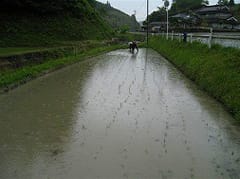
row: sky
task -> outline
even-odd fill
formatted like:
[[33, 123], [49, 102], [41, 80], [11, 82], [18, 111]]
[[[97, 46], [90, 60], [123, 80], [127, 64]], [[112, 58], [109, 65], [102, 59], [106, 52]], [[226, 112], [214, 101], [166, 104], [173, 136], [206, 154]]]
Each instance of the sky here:
[[[142, 21], [145, 20], [146, 16], [146, 4], [147, 0], [108, 0], [113, 7], [118, 9], [130, 15], [134, 14], [134, 11], [136, 11], [136, 16], [138, 21]], [[163, 6], [163, 1], [161, 0], [149, 0], [149, 9], [150, 13], [155, 10], [157, 10], [157, 7], [162, 6]], [[218, 0], [209, 0], [210, 5], [214, 5], [217, 4]], [[105, 3], [108, 1], [106, 0], [97, 0], [97, 1]], [[240, 0], [235, 0], [235, 3], [240, 3]], [[169, 1], [172, 2], [172, 0]]]

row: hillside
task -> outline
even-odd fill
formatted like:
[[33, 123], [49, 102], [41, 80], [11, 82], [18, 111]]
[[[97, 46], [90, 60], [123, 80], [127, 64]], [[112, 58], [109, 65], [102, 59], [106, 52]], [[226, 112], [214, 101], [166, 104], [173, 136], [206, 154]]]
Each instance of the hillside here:
[[90, 3], [94, 0], [83, 0], [61, 1], [62, 0], [45, 1], [32, 0], [24, 1], [14, 0], [10, 1], [4, 0], [0, 6], [0, 47], [21, 46], [51, 46], [68, 41], [75, 41], [91, 39], [99, 39], [108, 38], [111, 36], [112, 32], [111, 28], [103, 21], [95, 11]]
[[130, 31], [134, 31], [138, 30], [140, 26], [136, 19], [135, 15], [130, 16], [119, 10], [114, 8], [108, 3], [109, 4], [104, 4], [96, 1], [95, 3], [95, 7], [99, 13], [102, 18], [113, 28], [115, 29], [119, 29], [128, 26]]

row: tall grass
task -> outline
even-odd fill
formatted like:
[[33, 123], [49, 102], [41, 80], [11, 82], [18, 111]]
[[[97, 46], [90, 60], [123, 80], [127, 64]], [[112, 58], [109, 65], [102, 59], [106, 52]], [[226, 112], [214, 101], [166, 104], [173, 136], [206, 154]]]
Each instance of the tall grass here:
[[150, 41], [150, 47], [161, 53], [165, 57], [179, 68], [183, 73], [191, 79], [204, 90], [221, 102], [227, 108], [230, 113], [232, 113], [237, 120], [240, 120], [240, 49], [228, 48], [222, 47], [218, 45], [214, 45], [210, 50], [206, 45], [195, 42], [193, 44], [180, 42], [176, 40], [167, 40], [161, 37], [153, 37]]

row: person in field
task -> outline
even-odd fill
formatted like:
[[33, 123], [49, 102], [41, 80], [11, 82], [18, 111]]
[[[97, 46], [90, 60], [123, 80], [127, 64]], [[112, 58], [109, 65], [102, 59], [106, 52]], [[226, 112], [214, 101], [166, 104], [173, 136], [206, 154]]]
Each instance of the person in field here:
[[138, 51], [138, 47], [136, 41], [132, 41], [128, 43], [130, 52], [134, 53], [135, 49]]

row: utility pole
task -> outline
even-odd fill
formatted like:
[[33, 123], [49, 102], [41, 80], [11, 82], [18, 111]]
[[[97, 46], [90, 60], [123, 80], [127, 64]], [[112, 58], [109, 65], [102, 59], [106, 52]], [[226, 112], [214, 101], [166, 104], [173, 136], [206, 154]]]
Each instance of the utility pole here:
[[168, 14], [168, 8], [166, 9], [167, 13], [167, 41], [168, 39], [169, 27]]
[[149, 0], [147, 0], [147, 47], [149, 43]]
[[163, 0], [164, 2], [164, 7], [166, 8], [167, 18], [166, 16], [167, 20], [166, 18], [167, 23], [167, 27], [166, 32], [167, 30], [166, 35], [167, 40], [168, 38], [169, 24], [168, 11], [168, 9], [169, 5], [170, 5], [168, 0]]

